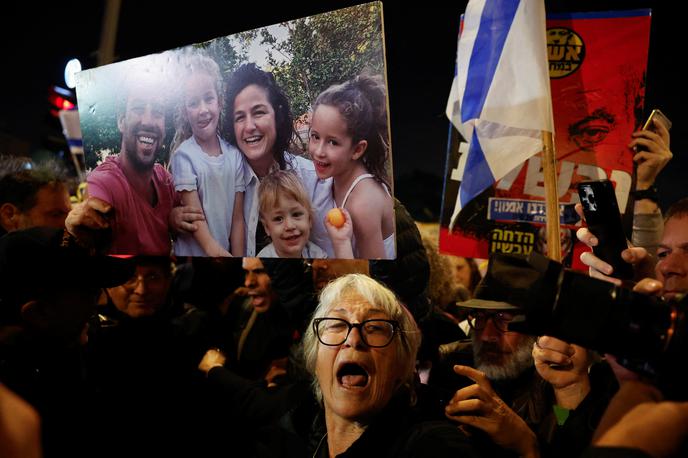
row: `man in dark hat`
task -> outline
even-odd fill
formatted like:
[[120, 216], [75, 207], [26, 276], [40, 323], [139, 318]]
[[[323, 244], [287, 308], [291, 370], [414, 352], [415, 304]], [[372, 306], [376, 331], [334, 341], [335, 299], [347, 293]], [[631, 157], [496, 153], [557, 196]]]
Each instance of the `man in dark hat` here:
[[501, 301], [481, 300], [480, 291], [475, 298], [459, 304], [469, 310], [469, 323], [473, 331], [471, 335], [474, 363], [474, 367], [485, 373], [488, 379], [495, 381], [500, 380], [514, 380], [533, 366], [532, 349], [535, 342], [535, 337], [528, 335], [509, 331], [508, 326], [518, 314], [518, 309], [509, 303]]
[[[523, 319], [522, 309], [533, 297], [533, 291], [548, 287], [549, 278], [536, 269], [529, 268], [527, 259], [496, 254], [491, 258], [486, 275], [476, 289], [475, 298], [457, 304], [469, 309], [473, 363], [454, 367], [456, 373], [475, 383], [457, 391], [446, 409], [447, 416], [462, 424], [469, 425], [485, 432], [496, 445], [524, 456], [550, 455], [555, 456], [578, 456], [590, 441], [595, 427], [616, 387], [612, 373], [607, 370], [595, 380], [595, 388], [588, 373], [592, 362], [589, 352], [582, 348], [551, 337], [536, 337], [513, 331], [512, 326]], [[552, 362], [551, 348], [556, 348], [563, 358]], [[545, 381], [541, 376], [544, 372], [547, 376]], [[548, 372], [556, 373], [558, 379]]]
[[[460, 365], [454, 367], [454, 371], [474, 384], [458, 390], [448, 405], [446, 411], [449, 418], [486, 432], [490, 440], [501, 448], [518, 452], [520, 456], [535, 456], [539, 449], [536, 436], [524, 419], [523, 403], [520, 398], [522, 393], [530, 392], [534, 373], [531, 353], [535, 338], [524, 334], [510, 331], [508, 326], [518, 315], [519, 309], [511, 303], [516, 289], [503, 287], [499, 281], [505, 273], [492, 258], [486, 275], [477, 286], [474, 298], [456, 304], [468, 309], [471, 341], [472, 359], [459, 356]], [[490, 455], [499, 454], [499, 450], [490, 450]], [[485, 428], [488, 423], [492, 424], [492, 428]]]
[[87, 401], [80, 348], [86, 339], [86, 323], [93, 311], [100, 288], [122, 283], [132, 275], [134, 269], [127, 260], [108, 257], [89, 257], [79, 249], [63, 246], [63, 230], [44, 228], [34, 228], [10, 233], [0, 239], [0, 369], [0, 381], [29, 402], [41, 414], [43, 429], [43, 449], [47, 455], [79, 456], [88, 454], [83, 448], [86, 442], [83, 429], [88, 421], [86, 411]]

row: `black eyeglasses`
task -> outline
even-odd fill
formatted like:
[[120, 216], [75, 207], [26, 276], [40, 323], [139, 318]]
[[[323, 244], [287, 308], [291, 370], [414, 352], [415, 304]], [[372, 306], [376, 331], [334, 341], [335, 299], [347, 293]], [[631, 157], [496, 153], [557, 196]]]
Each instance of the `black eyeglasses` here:
[[330, 346], [337, 346], [343, 344], [347, 339], [350, 333], [353, 328], [358, 328], [362, 340], [367, 346], [375, 348], [387, 347], [391, 342], [399, 326], [398, 322], [393, 320], [377, 319], [364, 320], [360, 323], [351, 323], [346, 320], [339, 318], [316, 318], [313, 323], [313, 328], [320, 342], [325, 345]]
[[471, 328], [479, 331], [485, 329], [488, 319], [492, 319], [494, 326], [501, 332], [509, 332], [508, 328], [508, 324], [515, 318], [515, 314], [513, 313], [501, 311], [495, 312], [489, 312], [480, 310], [482, 311], [473, 311], [469, 312], [469, 317], [468, 322]]

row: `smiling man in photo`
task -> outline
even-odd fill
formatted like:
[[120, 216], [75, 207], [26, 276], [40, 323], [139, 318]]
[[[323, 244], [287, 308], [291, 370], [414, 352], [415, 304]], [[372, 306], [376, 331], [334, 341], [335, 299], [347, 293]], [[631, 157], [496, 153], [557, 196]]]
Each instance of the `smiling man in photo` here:
[[[152, 75], [128, 79], [136, 82], [125, 89], [117, 108], [117, 127], [121, 134], [121, 148], [119, 154], [108, 157], [87, 176], [89, 198], [87, 204], [105, 214], [112, 233], [109, 252], [116, 254], [169, 255], [171, 246], [167, 221], [174, 204], [174, 190], [172, 176], [156, 160], [164, 142], [166, 122], [164, 92], [160, 81], [154, 81]], [[94, 203], [94, 198], [103, 201]]]

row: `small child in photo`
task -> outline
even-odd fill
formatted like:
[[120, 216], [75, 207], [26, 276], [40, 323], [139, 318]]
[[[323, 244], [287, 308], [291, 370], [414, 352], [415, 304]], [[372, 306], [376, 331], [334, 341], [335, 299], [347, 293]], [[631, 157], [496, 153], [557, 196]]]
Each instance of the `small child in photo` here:
[[181, 99], [175, 114], [176, 133], [172, 146], [171, 168], [174, 180], [175, 189], [181, 198], [182, 204], [202, 208], [206, 220], [196, 222], [198, 229], [192, 233], [179, 235], [174, 245], [174, 251], [176, 256], [243, 256], [245, 252], [245, 231], [243, 213], [243, 201], [245, 189], [241, 153], [220, 137], [223, 89], [223, 82], [218, 64], [210, 57], [200, 54], [182, 55], [181, 68]]
[[[258, 257], [301, 258], [327, 258], [326, 252], [309, 240], [310, 232], [313, 224], [314, 212], [307, 194], [300, 180], [294, 172], [286, 170], [278, 170], [269, 174], [261, 180], [258, 193], [260, 220], [272, 242], [258, 253]], [[337, 258], [353, 258], [351, 243], [352, 228], [349, 215], [345, 213], [347, 220], [340, 228], [328, 227], [328, 232], [333, 240], [334, 251]]]

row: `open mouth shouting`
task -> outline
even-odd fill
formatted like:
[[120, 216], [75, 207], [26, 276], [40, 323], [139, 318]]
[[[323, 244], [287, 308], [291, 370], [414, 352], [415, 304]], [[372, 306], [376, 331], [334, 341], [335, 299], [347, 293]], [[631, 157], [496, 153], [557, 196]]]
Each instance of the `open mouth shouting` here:
[[266, 295], [260, 292], [256, 291], [248, 291], [250, 292], [246, 295], [250, 298], [251, 304], [258, 312], [262, 311], [269, 306]]
[[369, 385], [370, 379], [370, 374], [366, 367], [356, 362], [342, 362], [339, 366], [336, 372], [336, 376], [338, 384], [345, 389], [352, 390], [360, 390], [364, 389]]

